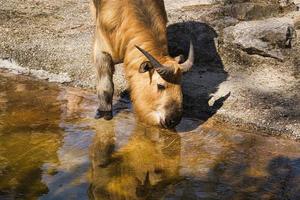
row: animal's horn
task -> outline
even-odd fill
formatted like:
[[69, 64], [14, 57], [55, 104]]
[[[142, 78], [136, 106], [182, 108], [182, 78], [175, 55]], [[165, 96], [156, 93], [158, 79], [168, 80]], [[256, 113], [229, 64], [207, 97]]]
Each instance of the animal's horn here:
[[139, 51], [145, 55], [145, 56], [150, 62], [154, 68], [161, 77], [167, 80], [174, 75], [174, 70], [173, 68], [164, 66], [157, 61], [152, 55], [143, 49], [137, 46], [136, 47]]
[[162, 65], [149, 53], [143, 49], [138, 46], [136, 46], [137, 49], [144, 54], [151, 63], [152, 64], [154, 68], [161, 68], [164, 66]]
[[190, 41], [190, 45], [188, 58], [184, 63], [180, 64], [182, 72], [186, 72], [190, 70], [192, 67], [194, 63], [194, 47], [192, 41]]

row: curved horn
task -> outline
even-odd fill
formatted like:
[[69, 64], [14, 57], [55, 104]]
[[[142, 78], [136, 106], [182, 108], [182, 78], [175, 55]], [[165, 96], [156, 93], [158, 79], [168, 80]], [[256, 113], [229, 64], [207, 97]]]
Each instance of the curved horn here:
[[194, 47], [192, 41], [190, 41], [190, 45], [188, 58], [184, 63], [180, 64], [182, 72], [186, 72], [190, 70], [192, 67], [194, 63]]
[[135, 46], [139, 51], [145, 55], [145, 56], [150, 62], [154, 68], [161, 77], [165, 79], [169, 79], [174, 73], [174, 69], [173, 68], [164, 66], [157, 61], [152, 55], [143, 49], [137, 46]]
[[174, 77], [174, 72], [175, 72], [174, 68], [170, 67], [163, 66], [165, 67], [161, 68], [155, 68], [155, 69], [160, 76], [165, 79], [168, 79], [172, 77], [173, 75]]
[[155, 69], [156, 68], [163, 67], [163, 65], [162, 65], [149, 53], [143, 49], [136, 45], [135, 47], [142, 53], [144, 54], [151, 63]]

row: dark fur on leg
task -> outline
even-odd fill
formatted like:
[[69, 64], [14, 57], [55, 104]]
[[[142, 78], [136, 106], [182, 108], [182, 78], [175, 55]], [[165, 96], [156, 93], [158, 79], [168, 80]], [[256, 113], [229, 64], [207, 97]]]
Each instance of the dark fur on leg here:
[[104, 52], [100, 52], [96, 54], [95, 60], [95, 64], [97, 72], [97, 93], [99, 101], [99, 104], [95, 117], [97, 119], [103, 118], [107, 120], [111, 120], [113, 116], [112, 113], [112, 104], [114, 89], [113, 79], [112, 79], [114, 71], [114, 65], [111, 57], [109, 53]]
[[107, 120], [111, 120], [113, 118], [112, 111], [102, 111], [98, 109], [97, 109], [95, 117], [95, 119], [105, 118], [103, 119]]

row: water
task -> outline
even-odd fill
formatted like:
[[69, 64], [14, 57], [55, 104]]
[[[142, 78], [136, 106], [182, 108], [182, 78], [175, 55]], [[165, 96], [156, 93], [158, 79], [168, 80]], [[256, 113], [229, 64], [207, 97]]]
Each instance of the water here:
[[115, 116], [112, 121], [94, 120], [93, 116], [96, 108], [96, 97], [92, 93], [70, 88], [60, 87], [43, 82], [35, 81], [2, 73], [0, 77], [0, 200], [13, 199], [54, 199], [145, 200], [156, 200], [160, 199], [171, 200], [226, 199], [300, 199], [300, 143], [294, 141], [262, 136], [244, 131], [240, 131], [213, 121], [203, 122], [199, 120], [185, 118], [175, 132], [145, 126], [136, 122], [133, 115], [130, 111], [128, 101], [124, 100], [115, 103]]

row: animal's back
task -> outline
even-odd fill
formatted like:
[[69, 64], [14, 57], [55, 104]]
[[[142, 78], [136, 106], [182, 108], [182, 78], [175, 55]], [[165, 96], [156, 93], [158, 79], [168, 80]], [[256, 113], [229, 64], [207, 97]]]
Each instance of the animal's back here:
[[166, 29], [167, 17], [163, 0], [93, 0], [95, 9], [97, 26], [102, 35], [110, 45], [112, 57], [118, 60], [123, 60], [126, 53], [127, 48], [131, 48], [135, 45], [144, 45], [141, 43], [147, 43], [154, 46], [163, 46], [165, 52], [167, 51], [166, 46], [167, 41], [166, 34]]

